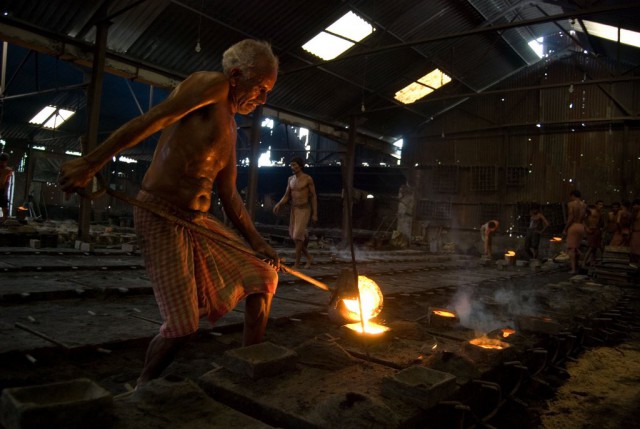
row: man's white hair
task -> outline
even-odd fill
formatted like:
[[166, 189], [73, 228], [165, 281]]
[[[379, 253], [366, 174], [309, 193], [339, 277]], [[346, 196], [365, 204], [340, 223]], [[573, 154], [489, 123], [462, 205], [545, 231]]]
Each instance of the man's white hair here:
[[272, 69], [278, 69], [278, 58], [273, 54], [271, 46], [268, 42], [250, 39], [246, 39], [229, 47], [223, 54], [222, 61], [223, 73], [228, 76], [231, 70], [235, 68], [239, 69], [246, 78], [251, 78], [256, 69], [263, 69], [267, 66]]

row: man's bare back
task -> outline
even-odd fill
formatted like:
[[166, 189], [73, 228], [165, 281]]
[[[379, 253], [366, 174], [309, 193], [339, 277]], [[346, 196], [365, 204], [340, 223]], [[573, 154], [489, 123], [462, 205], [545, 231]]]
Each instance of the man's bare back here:
[[574, 223], [579, 223], [584, 218], [586, 206], [582, 201], [578, 200], [574, 200], [569, 202], [567, 206], [568, 212], [568, 218], [567, 227]]

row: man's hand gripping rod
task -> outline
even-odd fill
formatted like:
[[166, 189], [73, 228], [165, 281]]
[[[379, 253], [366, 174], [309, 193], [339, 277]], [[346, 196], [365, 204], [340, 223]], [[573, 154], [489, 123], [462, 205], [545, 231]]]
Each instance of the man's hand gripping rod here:
[[[93, 200], [102, 196], [106, 193], [118, 199], [151, 212], [162, 218], [190, 229], [215, 241], [233, 248], [244, 253], [260, 259], [264, 261], [264, 256], [241, 244], [228, 240], [206, 228], [186, 220], [167, 212], [155, 205], [146, 202], [140, 201], [124, 193], [117, 191], [108, 188], [104, 179], [99, 172], [95, 176], [98, 182], [98, 190], [94, 192], [88, 192], [85, 190], [78, 190], [76, 191], [81, 197]], [[298, 271], [281, 264], [279, 269], [283, 271], [307, 282], [323, 290], [330, 292], [332, 291], [328, 285]]]

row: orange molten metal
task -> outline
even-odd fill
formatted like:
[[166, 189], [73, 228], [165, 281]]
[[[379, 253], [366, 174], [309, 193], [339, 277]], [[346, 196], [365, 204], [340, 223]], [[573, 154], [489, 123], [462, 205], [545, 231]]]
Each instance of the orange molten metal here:
[[560, 237], [554, 237], [549, 241], [554, 242], [561, 242], [562, 240], [562, 238]]
[[439, 310], [434, 310], [433, 313], [439, 316], [448, 317], [453, 318], [457, 316], [453, 313], [447, 311]]
[[28, 211], [29, 209], [25, 207], [21, 206], [17, 208], [19, 209], [17, 210], [22, 211]]
[[[378, 315], [382, 309], [383, 303], [383, 295], [378, 285], [372, 280], [364, 276], [358, 276], [358, 287], [362, 303], [361, 307], [357, 299], [343, 299], [343, 303], [349, 312], [348, 318], [358, 322], [345, 325], [348, 328], [360, 333], [375, 334], [379, 334], [388, 331], [390, 328], [368, 321]], [[361, 322], [360, 311], [362, 306], [362, 319], [364, 323]]]
[[508, 250], [506, 254], [505, 252], [505, 256], [507, 256], [512, 257], [516, 255], [516, 252], [514, 251], [509, 250], [509, 252]]
[[515, 330], [507, 328], [501, 330], [502, 334], [503, 337], [506, 338], [513, 334], [517, 333], [516, 332]]
[[482, 348], [488, 349], [492, 349], [501, 350], [509, 346], [509, 345], [498, 340], [491, 339], [484, 337], [480, 338], [477, 338], [469, 341], [469, 343]]

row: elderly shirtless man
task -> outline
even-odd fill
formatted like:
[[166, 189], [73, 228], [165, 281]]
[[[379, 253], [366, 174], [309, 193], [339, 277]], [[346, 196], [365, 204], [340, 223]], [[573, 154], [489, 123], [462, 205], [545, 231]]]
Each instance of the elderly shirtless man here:
[[307, 226], [310, 219], [315, 223], [318, 220], [317, 215], [317, 198], [313, 179], [308, 175], [303, 172], [304, 162], [300, 157], [293, 157], [290, 163], [290, 166], [294, 174], [288, 178], [288, 185], [285, 193], [281, 200], [274, 206], [273, 212], [277, 215], [282, 205], [291, 200], [291, 209], [289, 231], [290, 237], [295, 241], [295, 259], [294, 268], [299, 267], [302, 253], [307, 260], [305, 268], [310, 268], [313, 258], [308, 251], [306, 245], [308, 241], [308, 237]]
[[245, 39], [224, 52], [222, 60], [223, 72], [196, 72], [179, 84], [166, 100], [119, 128], [94, 150], [81, 158], [62, 164], [59, 183], [66, 193], [85, 187], [96, 173], [116, 154], [137, 144], [159, 130], [163, 130], [149, 169], [143, 180], [138, 200], [218, 233], [222, 238], [240, 242], [240, 238], [207, 213], [210, 208], [214, 183], [226, 214], [253, 249], [268, 258], [274, 266], [169, 221], [139, 207], [133, 208], [136, 230], [163, 320], [160, 332], [149, 345], [143, 370], [138, 380], [138, 386], [159, 376], [170, 363], [181, 345], [198, 330], [199, 317], [205, 316], [213, 323], [236, 306], [241, 299], [246, 298], [244, 333], [243, 341], [245, 345], [261, 342], [265, 330], [272, 298], [277, 285], [278, 254], [257, 232], [236, 189], [236, 129], [235, 114], [249, 114], [259, 105], [264, 104], [276, 81], [278, 62], [268, 43]]

